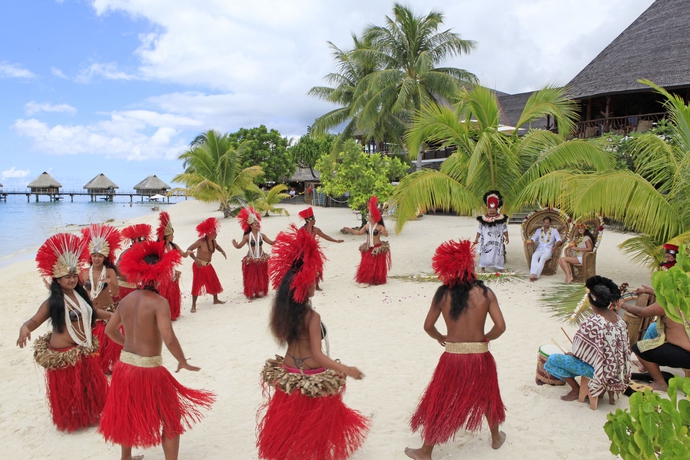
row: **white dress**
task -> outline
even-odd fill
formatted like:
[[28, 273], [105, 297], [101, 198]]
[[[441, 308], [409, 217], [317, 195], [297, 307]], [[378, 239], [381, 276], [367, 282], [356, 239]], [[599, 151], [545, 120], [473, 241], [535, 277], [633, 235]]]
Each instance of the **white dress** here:
[[506, 223], [507, 219], [499, 219], [490, 223], [484, 222], [481, 215], [477, 220], [480, 222], [478, 230], [480, 237], [478, 251], [480, 257], [479, 264], [479, 268], [493, 267], [502, 270], [504, 269], [505, 257], [504, 234], [508, 232], [508, 228]]

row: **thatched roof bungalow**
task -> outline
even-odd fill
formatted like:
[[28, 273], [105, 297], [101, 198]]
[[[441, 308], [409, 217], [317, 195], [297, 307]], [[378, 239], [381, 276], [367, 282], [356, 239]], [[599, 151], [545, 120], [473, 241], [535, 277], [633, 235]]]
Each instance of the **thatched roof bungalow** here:
[[59, 189], [63, 186], [49, 174], [46, 172], [44, 172], [40, 175], [33, 181], [26, 186], [30, 189], [32, 193], [52, 194], [59, 193]]
[[140, 195], [150, 196], [154, 195], [159, 194], [165, 195], [172, 187], [161, 180], [155, 175], [150, 175], [133, 187], [139, 196]]
[[114, 190], [120, 187], [102, 173], [94, 177], [93, 179], [83, 186], [84, 189], [89, 191], [90, 194], [112, 194]]

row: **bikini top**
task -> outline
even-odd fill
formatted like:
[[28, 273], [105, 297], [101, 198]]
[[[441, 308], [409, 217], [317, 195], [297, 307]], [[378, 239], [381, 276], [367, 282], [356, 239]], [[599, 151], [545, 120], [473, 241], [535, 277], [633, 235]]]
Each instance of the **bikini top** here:
[[327, 329], [324, 323], [322, 322], [320, 322], [321, 338], [321, 340], [324, 340], [327, 336]]
[[[379, 232], [376, 228], [373, 232], [374, 237], [375, 236], [379, 234]], [[371, 233], [370, 229], [367, 229], [367, 233]]]
[[[257, 245], [256, 244], [256, 242], [254, 241], [250, 241], [250, 245], [253, 246]], [[260, 240], [259, 242], [259, 246], [262, 246], [263, 244], [263, 240]]]

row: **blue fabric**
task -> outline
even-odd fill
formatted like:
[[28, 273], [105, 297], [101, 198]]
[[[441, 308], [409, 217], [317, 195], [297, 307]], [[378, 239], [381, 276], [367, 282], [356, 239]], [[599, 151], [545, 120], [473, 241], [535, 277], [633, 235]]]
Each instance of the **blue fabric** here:
[[648, 327], [644, 336], [643, 339], [644, 340], [650, 339], [658, 337], [658, 332], [656, 326], [656, 322], [652, 323], [651, 323], [649, 327]]
[[584, 376], [591, 379], [593, 378], [594, 372], [593, 367], [581, 360], [573, 356], [561, 354], [551, 354], [544, 365], [545, 370], [555, 377], [562, 380], [566, 378], [573, 378], [577, 376]]

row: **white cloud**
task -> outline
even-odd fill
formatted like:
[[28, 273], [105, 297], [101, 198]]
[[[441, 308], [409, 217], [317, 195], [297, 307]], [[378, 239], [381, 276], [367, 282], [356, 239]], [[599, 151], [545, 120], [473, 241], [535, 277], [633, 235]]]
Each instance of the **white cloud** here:
[[51, 67], [51, 73], [55, 76], [63, 79], [67, 79], [68, 77], [59, 69], [55, 67]]
[[18, 64], [13, 64], [2, 61], [0, 61], [0, 78], [20, 78], [27, 79], [34, 78], [35, 74]]
[[94, 76], [100, 76], [109, 80], [133, 80], [138, 78], [135, 76], [119, 70], [117, 64], [113, 62], [110, 63], [94, 63], [85, 69], [81, 70], [75, 79], [76, 83], [90, 83]]
[[23, 178], [27, 177], [30, 173], [30, 169], [24, 170], [17, 169], [14, 167], [12, 167], [8, 170], [2, 171], [0, 174], [3, 180], [10, 178]]
[[38, 103], [34, 101], [29, 101], [25, 106], [25, 111], [26, 115], [30, 116], [36, 113], [41, 112], [53, 112], [75, 114], [77, 111], [77, 109], [67, 104], [61, 104], [55, 105], [48, 103]]

